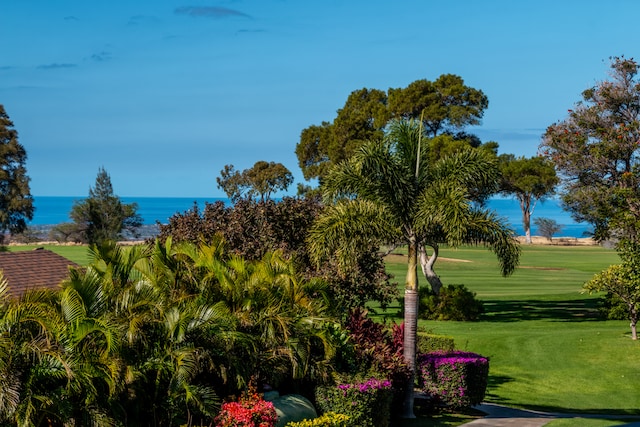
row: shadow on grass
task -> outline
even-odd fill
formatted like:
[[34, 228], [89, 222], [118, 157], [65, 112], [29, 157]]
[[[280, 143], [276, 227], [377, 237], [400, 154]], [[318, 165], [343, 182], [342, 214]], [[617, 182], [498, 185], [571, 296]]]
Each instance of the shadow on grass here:
[[487, 383], [487, 387], [485, 397], [485, 401], [489, 401], [492, 403], [503, 405], [510, 405], [510, 401], [493, 393], [491, 391], [503, 384], [509, 383], [514, 381], [514, 378], [507, 376], [493, 375], [490, 371]]
[[392, 426], [395, 427], [451, 427], [458, 426], [482, 417], [486, 414], [472, 408], [461, 409], [457, 411], [453, 411], [449, 409], [428, 407], [423, 408], [417, 406], [413, 409], [417, 418], [409, 419], [397, 419], [393, 421]]
[[550, 406], [528, 405], [525, 407], [517, 406], [525, 409], [555, 414], [562, 414], [566, 417], [579, 416], [579, 415], [588, 416], [586, 415], [595, 416], [600, 415], [609, 416], [613, 419], [617, 417], [620, 419], [630, 418], [635, 421], [640, 417], [640, 408], [616, 409], [603, 408], [589, 409], [581, 409]]
[[598, 310], [599, 300], [595, 299], [582, 299], [578, 300], [568, 300], [554, 301], [532, 300], [515, 301], [511, 300], [483, 300], [485, 311], [480, 320], [502, 322], [509, 322], [533, 320], [547, 320], [564, 322], [579, 321], [592, 321], [601, 320], [600, 314]]

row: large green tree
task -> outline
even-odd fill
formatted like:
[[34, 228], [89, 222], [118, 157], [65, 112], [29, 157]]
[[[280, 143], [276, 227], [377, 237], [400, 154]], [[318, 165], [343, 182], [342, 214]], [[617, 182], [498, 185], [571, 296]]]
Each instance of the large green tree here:
[[234, 203], [244, 197], [251, 199], [256, 198], [263, 202], [271, 197], [272, 194], [279, 191], [286, 191], [293, 181], [293, 175], [283, 164], [274, 162], [258, 161], [251, 168], [243, 170], [242, 172], [236, 171], [233, 165], [225, 165], [220, 175], [217, 179], [217, 184]]
[[449, 74], [444, 74], [434, 81], [422, 80], [415, 81], [405, 88], [391, 88], [386, 92], [381, 90], [364, 88], [352, 92], [332, 122], [323, 121], [321, 125], [313, 125], [303, 130], [296, 148], [296, 154], [305, 179], [323, 179], [328, 173], [331, 167], [347, 159], [361, 146], [370, 141], [382, 141], [385, 128], [392, 118], [414, 119], [421, 120], [429, 136], [433, 137], [445, 133], [456, 134], [466, 126], [479, 123], [488, 104], [488, 100], [482, 91], [467, 86], [461, 77]]
[[114, 193], [110, 177], [105, 168], [100, 168], [96, 178], [95, 186], [90, 188], [88, 198], [75, 202], [70, 213], [70, 217], [74, 221], [73, 226], [76, 231], [75, 235], [79, 236], [85, 243], [99, 243], [109, 240], [117, 240], [122, 238], [125, 231], [137, 236], [137, 230], [142, 224], [142, 218], [137, 212], [137, 203], [126, 204]]
[[[427, 279], [436, 293], [442, 285], [433, 268], [440, 244], [457, 245], [464, 243], [484, 244], [491, 248], [498, 257], [502, 273], [506, 275], [513, 272], [519, 260], [519, 247], [514, 239], [512, 230], [495, 215], [473, 203], [470, 189], [481, 187], [496, 187], [499, 177], [495, 157], [485, 151], [469, 148], [441, 158], [434, 162], [429, 162], [429, 141], [425, 138], [421, 124], [416, 121], [392, 121], [388, 134], [382, 143], [372, 141], [360, 147], [350, 159], [334, 167], [323, 182], [322, 189], [327, 207], [310, 233], [309, 243], [315, 260], [337, 255], [345, 267], [352, 262], [350, 255], [356, 248], [366, 245], [380, 245], [384, 243], [401, 243], [408, 247], [408, 259], [405, 292], [405, 318], [404, 357], [411, 370], [415, 371], [415, 339], [417, 323], [418, 265], [421, 265]], [[407, 415], [412, 414], [412, 396], [407, 396], [406, 405]], [[427, 247], [431, 248], [431, 254], [427, 257]]]
[[548, 127], [539, 151], [554, 162], [561, 180], [560, 192], [565, 206], [576, 220], [590, 223], [594, 226], [595, 238], [599, 240], [624, 237], [635, 241], [640, 237], [640, 83], [638, 77], [638, 63], [632, 59], [617, 57], [611, 61], [610, 79], [598, 83], [582, 92], [582, 100], [569, 110], [566, 118]]
[[518, 200], [521, 210], [526, 243], [531, 243], [531, 219], [538, 201], [542, 201], [554, 193], [558, 180], [553, 163], [544, 157], [536, 156], [529, 158], [515, 156], [511, 154], [504, 154], [499, 157], [500, 161], [501, 181], [500, 188], [502, 193], [508, 196], [513, 196]]
[[393, 116], [408, 119], [421, 119], [429, 136], [434, 137], [446, 131], [454, 133], [469, 125], [479, 124], [485, 110], [488, 106], [488, 99], [482, 91], [465, 85], [463, 79], [459, 76], [445, 73], [432, 82], [425, 79], [414, 81], [405, 88], [389, 89], [388, 94], [388, 106]]
[[8, 230], [12, 233], [19, 233], [25, 230], [27, 226], [27, 222], [33, 218], [34, 209], [32, 197], [30, 193], [29, 180], [26, 170], [26, 164], [27, 156], [25, 148], [18, 141], [18, 134], [3, 105], [0, 104], [0, 233]]

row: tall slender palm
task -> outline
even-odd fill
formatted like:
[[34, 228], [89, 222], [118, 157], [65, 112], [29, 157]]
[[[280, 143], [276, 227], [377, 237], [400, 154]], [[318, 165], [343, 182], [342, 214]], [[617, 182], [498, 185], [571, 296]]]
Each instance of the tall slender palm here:
[[[330, 256], [337, 256], [343, 264], [348, 264], [351, 248], [366, 244], [402, 243], [408, 246], [408, 264], [405, 293], [405, 320], [404, 357], [411, 370], [415, 372], [415, 342], [417, 322], [418, 261], [436, 294], [442, 284], [433, 269], [440, 244], [458, 245], [464, 243], [485, 244], [497, 254], [503, 275], [511, 274], [517, 265], [520, 251], [511, 231], [496, 215], [474, 204], [471, 195], [478, 189], [495, 187], [498, 177], [495, 159], [484, 151], [470, 148], [430, 162], [428, 141], [423, 140], [423, 131], [417, 121], [393, 121], [383, 142], [366, 144], [350, 159], [334, 167], [322, 185], [325, 202], [330, 204], [311, 231], [309, 239], [311, 253], [317, 260]], [[412, 377], [405, 403], [405, 416], [413, 417]], [[432, 247], [432, 255], [427, 259], [426, 246]]]

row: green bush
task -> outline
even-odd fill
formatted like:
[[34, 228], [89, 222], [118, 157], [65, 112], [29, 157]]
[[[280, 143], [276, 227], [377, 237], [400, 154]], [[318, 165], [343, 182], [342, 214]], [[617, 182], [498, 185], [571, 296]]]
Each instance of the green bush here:
[[421, 318], [429, 320], [449, 320], [462, 321], [477, 320], [484, 311], [484, 307], [481, 301], [475, 298], [476, 294], [467, 289], [463, 284], [458, 285], [449, 285], [441, 289], [439, 295], [433, 294], [430, 289], [422, 286], [419, 290], [419, 312]]
[[424, 393], [428, 394], [436, 401], [455, 408], [462, 408], [480, 404], [484, 398], [487, 385], [489, 366], [488, 359], [475, 353], [455, 351], [451, 352], [437, 352], [421, 355], [418, 361], [419, 383]]
[[386, 427], [390, 426], [391, 406], [393, 395], [390, 381], [371, 378], [365, 382], [324, 386], [317, 386], [316, 391], [316, 405], [321, 413], [333, 412], [348, 415], [350, 425], [362, 427]]
[[603, 317], [610, 320], [629, 320], [629, 308], [627, 304], [618, 296], [608, 292], [605, 296], [599, 309]]
[[349, 423], [349, 417], [343, 414], [339, 414], [332, 412], [328, 412], [317, 418], [309, 420], [305, 420], [297, 422], [292, 422], [288, 423], [285, 427], [350, 427], [352, 424]]
[[453, 351], [455, 348], [455, 343], [453, 337], [426, 333], [418, 331], [417, 334], [417, 350], [418, 354], [424, 354], [439, 351]]

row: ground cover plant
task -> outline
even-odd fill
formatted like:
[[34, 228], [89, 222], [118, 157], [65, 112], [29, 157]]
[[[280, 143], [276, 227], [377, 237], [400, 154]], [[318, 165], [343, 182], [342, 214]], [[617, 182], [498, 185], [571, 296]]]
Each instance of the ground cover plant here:
[[[583, 283], [607, 266], [619, 262], [617, 252], [596, 246], [584, 247], [535, 246], [524, 246], [520, 266], [511, 278], [503, 278], [498, 274], [491, 254], [481, 248], [442, 249], [439, 273], [447, 283], [463, 283], [485, 303], [485, 312], [477, 322], [458, 322], [420, 321], [420, 326], [435, 333], [454, 337], [458, 349], [475, 352], [490, 358], [491, 364], [486, 401], [501, 404], [559, 412], [608, 413], [640, 413], [640, 385], [637, 372], [638, 344], [630, 339], [628, 322], [603, 320], [598, 315], [598, 295], [592, 296], [581, 293]], [[403, 266], [392, 257], [387, 260], [389, 271], [396, 275], [395, 280], [402, 284]], [[393, 312], [401, 308], [397, 304], [379, 315], [393, 317]]]

